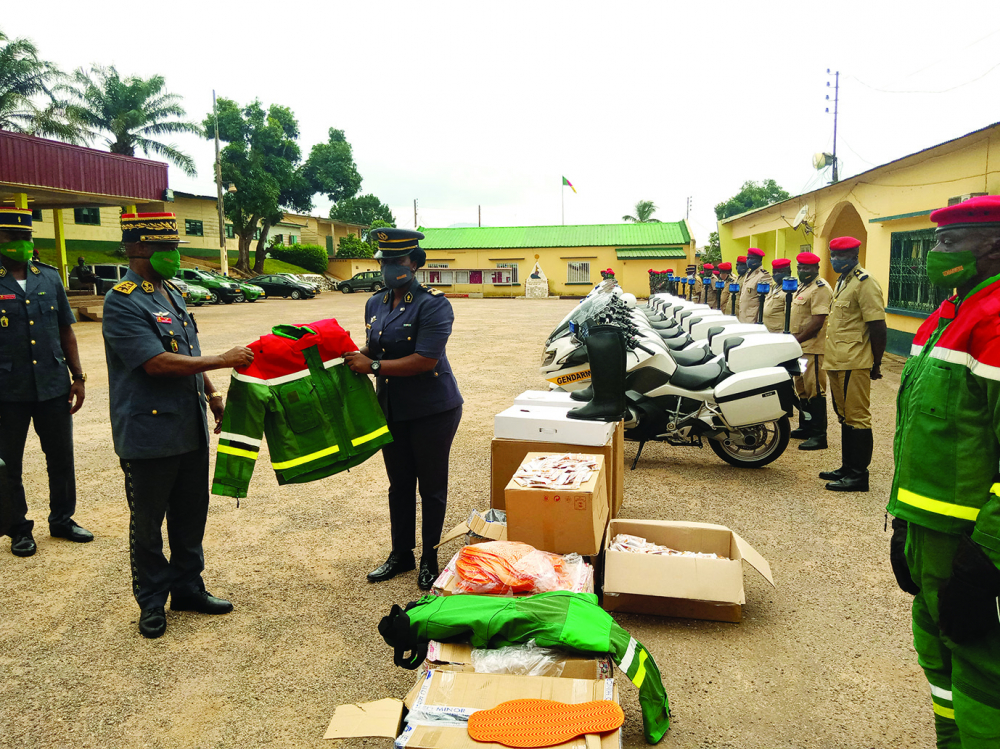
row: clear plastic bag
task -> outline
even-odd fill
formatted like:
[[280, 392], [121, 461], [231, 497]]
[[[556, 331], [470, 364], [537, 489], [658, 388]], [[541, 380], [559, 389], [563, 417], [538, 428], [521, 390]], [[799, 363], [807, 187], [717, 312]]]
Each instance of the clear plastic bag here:
[[471, 657], [472, 663], [477, 673], [522, 675], [523, 676], [544, 676], [557, 677], [562, 675], [567, 655], [563, 652], [555, 649], [537, 647], [533, 639], [524, 644], [493, 649], [473, 649]]
[[579, 555], [573, 554], [566, 557], [536, 550], [533, 546], [517, 542], [495, 541], [464, 547], [455, 558], [455, 571], [459, 580], [456, 588], [463, 593], [503, 595], [510, 594], [533, 594], [561, 590], [580, 590], [587, 580], [588, 566]]

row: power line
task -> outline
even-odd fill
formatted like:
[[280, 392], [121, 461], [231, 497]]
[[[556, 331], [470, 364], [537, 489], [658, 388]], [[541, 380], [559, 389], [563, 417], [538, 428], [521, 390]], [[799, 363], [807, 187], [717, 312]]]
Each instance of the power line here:
[[[929, 64], [898, 79], [889, 85], [894, 86], [901, 82], [927, 70], [947, 60], [953, 60], [955, 56], [954, 52], [945, 57], [943, 57]], [[1000, 32], [1000, 27], [982, 37], [981, 37], [955, 52], [961, 52], [971, 48]]]
[[1000, 68], [1000, 62], [998, 62], [982, 74], [968, 81], [946, 89], [936, 90], [895, 90], [881, 89], [873, 86], [852, 75], [849, 76], [869, 89], [877, 92], [891, 94], [941, 94], [950, 92], [964, 87], [981, 80], [998, 68]]

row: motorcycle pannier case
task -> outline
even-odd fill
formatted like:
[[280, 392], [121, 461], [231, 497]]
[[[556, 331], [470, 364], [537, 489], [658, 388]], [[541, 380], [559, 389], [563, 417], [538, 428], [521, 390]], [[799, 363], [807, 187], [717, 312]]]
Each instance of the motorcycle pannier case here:
[[738, 346], [725, 346], [727, 365], [732, 372], [745, 372], [762, 367], [775, 367], [797, 359], [802, 355], [801, 345], [790, 335], [781, 333], [749, 336]]
[[784, 368], [770, 367], [732, 375], [714, 389], [715, 398], [727, 422], [734, 427], [762, 423], [776, 420], [785, 415], [793, 396], [792, 382], [789, 373]]

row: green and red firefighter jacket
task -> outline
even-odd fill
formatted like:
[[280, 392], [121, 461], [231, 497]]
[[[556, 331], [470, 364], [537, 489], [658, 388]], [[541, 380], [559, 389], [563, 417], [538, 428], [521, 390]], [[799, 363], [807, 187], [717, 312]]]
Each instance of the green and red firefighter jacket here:
[[344, 362], [343, 353], [359, 350], [345, 330], [333, 318], [299, 326], [281, 324], [249, 346], [255, 355], [253, 363], [232, 373], [222, 425], [212, 489], [212, 494], [245, 498], [262, 440], [265, 435], [272, 465], [279, 484], [311, 482], [345, 470], [368, 459], [392, 439], [369, 378], [351, 371]]
[[920, 327], [913, 341], [912, 355], [903, 369], [897, 400], [897, 416], [894, 446], [895, 472], [888, 509], [892, 515], [937, 531], [950, 534], [969, 534], [1000, 567], [1000, 417], [1000, 276], [996, 276], [975, 287], [964, 299], [955, 296], [945, 301]]

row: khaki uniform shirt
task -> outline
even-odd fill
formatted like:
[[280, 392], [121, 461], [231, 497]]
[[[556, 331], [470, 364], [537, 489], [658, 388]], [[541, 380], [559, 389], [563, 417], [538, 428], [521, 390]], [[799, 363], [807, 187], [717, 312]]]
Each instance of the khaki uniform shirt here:
[[741, 288], [738, 304], [738, 320], [742, 323], [756, 323], [760, 304], [759, 297], [756, 287], [758, 283], [766, 283], [770, 286], [773, 282], [770, 273], [762, 267], [747, 273]]
[[724, 279], [723, 278], [725, 286], [721, 292], [722, 300], [722, 304], [721, 308], [724, 314], [728, 315], [731, 314], [732, 306], [731, 300], [732, 294], [729, 290], [728, 286], [736, 280], [735, 277], [730, 274], [728, 278]]
[[877, 281], [858, 264], [839, 280], [834, 291], [832, 308], [829, 316], [825, 351], [824, 370], [870, 369], [874, 365], [867, 323], [886, 319], [882, 291]]
[[771, 289], [764, 301], [763, 323], [769, 332], [776, 333], [780, 333], [784, 331], [784, 324], [786, 301], [786, 292], [783, 291], [780, 285], [773, 284]]
[[[823, 279], [818, 278], [808, 284], [800, 287], [793, 299], [790, 323], [790, 332], [795, 335], [808, 326], [812, 316], [821, 315], [826, 316], [830, 314], [833, 295], [831, 288]], [[824, 355], [827, 323], [826, 319], [818, 333], [813, 338], [801, 343], [803, 353]]]
[[690, 294], [690, 301], [697, 303], [701, 303], [703, 296], [703, 287], [698, 276], [688, 276], [689, 279], [693, 278], [696, 282], [693, 286], [693, 289], [689, 282], [685, 290], [685, 298], [688, 298], [688, 294]]

